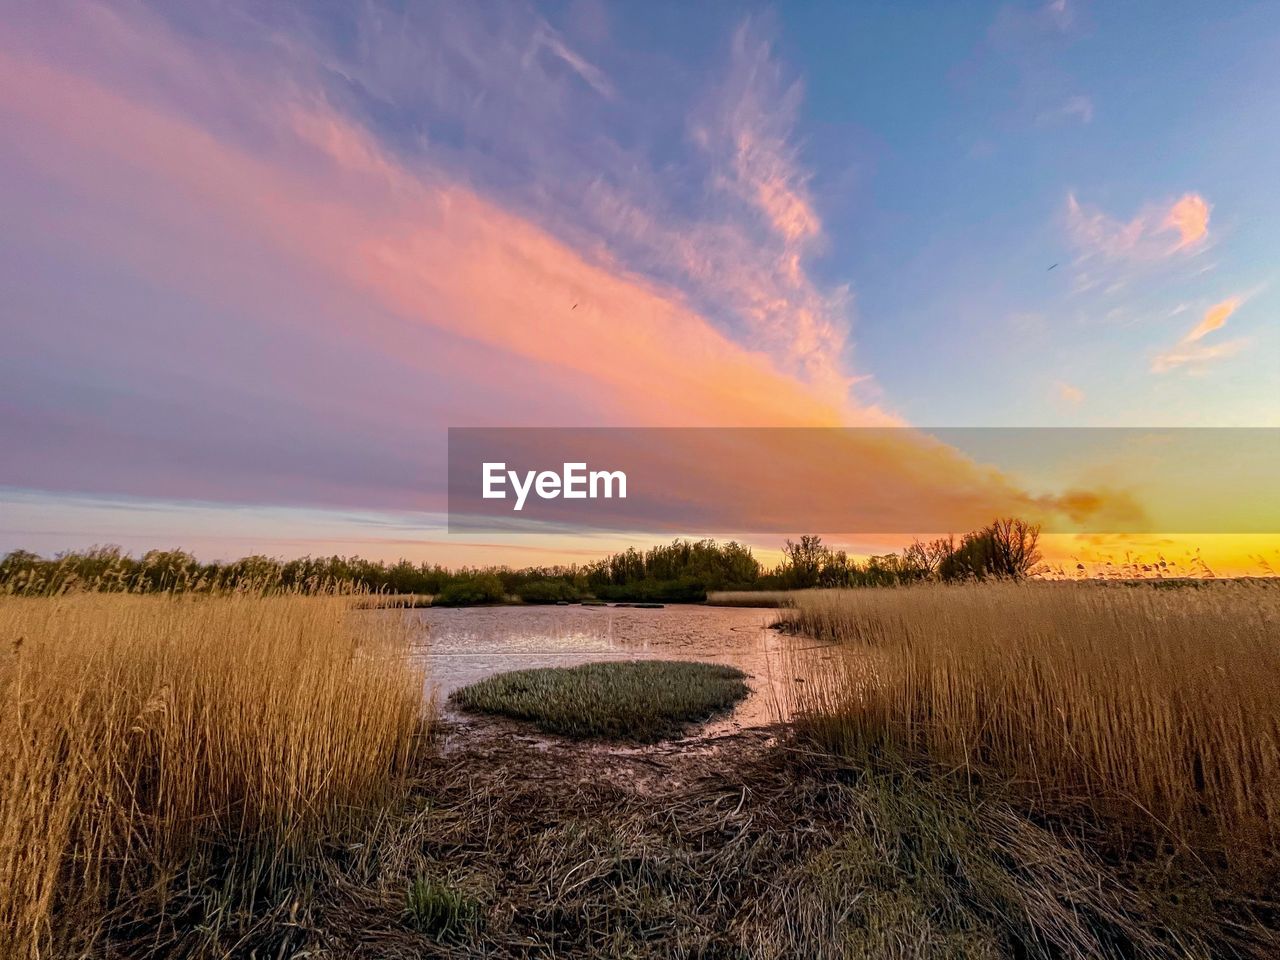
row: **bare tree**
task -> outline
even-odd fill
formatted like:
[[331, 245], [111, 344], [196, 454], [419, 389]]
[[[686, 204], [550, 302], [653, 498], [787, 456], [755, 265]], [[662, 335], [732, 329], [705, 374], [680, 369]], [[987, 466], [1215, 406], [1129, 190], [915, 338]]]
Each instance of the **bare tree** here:
[[1038, 549], [1039, 526], [1016, 518], [996, 519], [983, 533], [989, 540], [989, 561], [988, 572], [999, 578], [1020, 579], [1026, 576], [1042, 557]]

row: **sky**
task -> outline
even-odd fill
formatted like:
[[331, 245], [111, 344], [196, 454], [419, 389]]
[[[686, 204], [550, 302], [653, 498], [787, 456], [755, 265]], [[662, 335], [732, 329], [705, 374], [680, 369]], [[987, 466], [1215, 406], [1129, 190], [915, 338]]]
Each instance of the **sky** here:
[[[863, 3], [749, 4], [475, 3], [0, 3], [0, 549], [60, 550], [114, 542], [130, 550], [182, 546], [205, 558], [335, 552], [459, 563], [574, 561], [653, 537], [623, 534], [448, 536], [441, 511], [449, 426], [1280, 426], [1280, 188], [1280, 10], [1268, 3]], [[1196, 543], [1230, 570], [1277, 553], [1277, 537], [1205, 537]], [[1061, 557], [1154, 548], [1157, 540], [1083, 539], [1055, 545]]]

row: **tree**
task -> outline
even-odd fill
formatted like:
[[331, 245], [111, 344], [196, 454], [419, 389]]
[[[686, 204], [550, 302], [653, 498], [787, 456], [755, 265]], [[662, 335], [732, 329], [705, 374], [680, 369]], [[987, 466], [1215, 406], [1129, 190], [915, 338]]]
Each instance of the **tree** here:
[[816, 535], [803, 535], [798, 543], [787, 538], [783, 547], [784, 561], [784, 575], [789, 585], [795, 588], [807, 588], [817, 586], [820, 580], [821, 573], [830, 553], [829, 549], [822, 544], [821, 537]]
[[1041, 558], [1038, 548], [1039, 527], [1016, 518], [997, 519], [984, 531], [990, 539], [991, 573], [998, 578], [1020, 579], [1026, 576]]
[[1000, 579], [1023, 579], [1041, 558], [1037, 546], [1040, 527], [1015, 518], [996, 519], [982, 530], [966, 534], [959, 547], [943, 558], [939, 566], [939, 576], [945, 580], [985, 579], [989, 577]]

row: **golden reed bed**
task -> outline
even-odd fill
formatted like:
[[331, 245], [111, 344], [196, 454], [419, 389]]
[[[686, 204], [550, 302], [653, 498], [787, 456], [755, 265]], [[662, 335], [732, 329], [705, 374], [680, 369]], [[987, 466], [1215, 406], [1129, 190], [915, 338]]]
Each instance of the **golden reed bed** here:
[[201, 914], [218, 916], [306, 886], [311, 853], [357, 835], [399, 789], [426, 724], [423, 676], [403, 654], [408, 638], [403, 619], [392, 613], [352, 612], [344, 598], [203, 598], [87, 594], [48, 599], [0, 598], [0, 881], [0, 957], [35, 957], [71, 935], [88, 944], [103, 924], [127, 922], [128, 917], [175, 918], [170, 925], [177, 936], [181, 911], [193, 896], [206, 898]]
[[1002, 774], [1046, 807], [1083, 810], [1105, 817], [1110, 831], [1131, 824], [1144, 835], [1243, 867], [1273, 858], [1280, 843], [1280, 584], [1223, 582], [1167, 588], [1143, 584], [988, 584], [800, 593], [784, 616], [792, 628], [837, 645], [823, 651], [825, 669], [795, 694], [809, 731], [828, 747], [851, 753], [888, 748], [930, 757], [943, 764]]

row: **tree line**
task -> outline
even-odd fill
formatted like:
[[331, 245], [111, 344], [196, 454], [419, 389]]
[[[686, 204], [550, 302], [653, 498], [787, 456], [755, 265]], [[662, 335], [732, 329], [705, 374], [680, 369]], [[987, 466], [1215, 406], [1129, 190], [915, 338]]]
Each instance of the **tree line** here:
[[930, 581], [949, 582], [994, 579], [1023, 579], [1034, 571], [1042, 558], [1038, 549], [1039, 527], [1016, 518], [996, 519], [983, 529], [964, 534], [958, 541], [954, 536], [925, 541], [917, 540], [897, 553], [873, 556], [861, 563], [849, 557], [845, 551], [828, 548], [818, 536], [802, 536], [799, 541], [787, 540], [783, 548], [784, 560], [777, 573], [781, 589], [825, 587], [890, 586]]
[[151, 550], [137, 558], [112, 545], [44, 557], [21, 549], [0, 558], [0, 593], [49, 596], [78, 588], [111, 592], [347, 592], [434, 596], [437, 602], [458, 604], [498, 602], [512, 596], [533, 604], [584, 599], [695, 602], [706, 599], [708, 591], [799, 589], [817, 587], [888, 586], [930, 581], [1026, 577], [1039, 561], [1037, 527], [1009, 518], [962, 536], [914, 542], [898, 553], [873, 556], [861, 562], [827, 546], [819, 536], [807, 535], [784, 544], [782, 563], [766, 569], [747, 546], [734, 541], [680, 539], [642, 551], [631, 548], [588, 564], [510, 567], [460, 568], [401, 560], [389, 563], [354, 557], [307, 557], [285, 560], [258, 555], [229, 562], [204, 563], [183, 550]]

